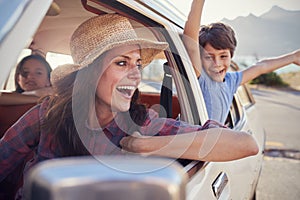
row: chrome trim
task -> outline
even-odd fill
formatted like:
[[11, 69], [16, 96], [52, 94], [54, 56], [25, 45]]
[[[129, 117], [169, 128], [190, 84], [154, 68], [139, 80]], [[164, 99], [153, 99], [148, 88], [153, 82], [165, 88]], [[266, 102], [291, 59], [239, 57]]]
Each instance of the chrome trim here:
[[217, 199], [219, 199], [220, 196], [228, 182], [228, 178], [225, 172], [221, 172], [217, 177], [213, 183], [212, 185], [212, 189], [214, 194]]

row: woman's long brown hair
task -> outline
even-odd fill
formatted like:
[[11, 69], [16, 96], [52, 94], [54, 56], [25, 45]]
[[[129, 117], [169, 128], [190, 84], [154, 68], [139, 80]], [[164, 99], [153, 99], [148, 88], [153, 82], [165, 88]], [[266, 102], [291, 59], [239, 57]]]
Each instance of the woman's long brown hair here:
[[[57, 148], [56, 142], [60, 150], [61, 156], [71, 156], [90, 155], [80, 138], [80, 133], [86, 129], [85, 125], [88, 118], [90, 105], [93, 105], [95, 98], [95, 91], [97, 86], [98, 80], [102, 73], [99, 69], [101, 65], [101, 57], [100, 57], [87, 67], [68, 75], [55, 83], [54, 87], [55, 93], [51, 98], [50, 96], [48, 110], [43, 125], [50, 134], [54, 134], [54, 140], [52, 144], [52, 148]], [[142, 125], [146, 117], [146, 107], [139, 103], [139, 91], [136, 90], [132, 99], [129, 111], [131, 118], [132, 127], [137, 127]]]

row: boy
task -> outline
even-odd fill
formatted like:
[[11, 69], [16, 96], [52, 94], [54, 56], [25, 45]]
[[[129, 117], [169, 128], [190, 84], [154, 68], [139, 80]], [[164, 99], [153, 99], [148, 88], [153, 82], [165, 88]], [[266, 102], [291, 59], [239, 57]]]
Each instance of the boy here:
[[[230, 26], [220, 22], [200, 27], [200, 33], [199, 29], [204, 0], [193, 0], [190, 12], [184, 30], [184, 35], [183, 39], [195, 70], [204, 98], [207, 108], [209, 118], [220, 122], [224, 124], [230, 109], [234, 94], [239, 86], [246, 83], [262, 74], [270, 72], [290, 64], [295, 64], [300, 65], [300, 49], [296, 51], [278, 57], [262, 60], [242, 71], [234, 72], [227, 72], [237, 44], [234, 31]], [[203, 66], [204, 70], [201, 70]]]

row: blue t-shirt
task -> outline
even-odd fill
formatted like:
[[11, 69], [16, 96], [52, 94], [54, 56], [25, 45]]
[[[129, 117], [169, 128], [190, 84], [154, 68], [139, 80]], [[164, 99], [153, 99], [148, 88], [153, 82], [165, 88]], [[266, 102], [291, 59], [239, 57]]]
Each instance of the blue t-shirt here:
[[198, 81], [202, 90], [203, 95], [206, 105], [209, 119], [217, 121], [224, 124], [230, 109], [234, 95], [241, 82], [242, 78], [242, 71], [234, 72], [228, 72], [226, 73], [224, 82], [217, 82], [212, 80], [206, 73], [203, 69], [201, 75]]

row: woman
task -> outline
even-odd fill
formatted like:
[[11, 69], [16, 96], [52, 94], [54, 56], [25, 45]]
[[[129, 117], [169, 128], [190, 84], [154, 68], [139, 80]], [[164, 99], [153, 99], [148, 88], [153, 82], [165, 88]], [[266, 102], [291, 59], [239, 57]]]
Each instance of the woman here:
[[[257, 154], [258, 148], [254, 138], [248, 134], [234, 131], [224, 128], [219, 128], [218, 122], [208, 121], [204, 126], [194, 125], [168, 118], [159, 118], [157, 113], [138, 103], [138, 92], [137, 88], [141, 80], [140, 70], [152, 61], [155, 55], [167, 48], [167, 44], [163, 42], [156, 42], [138, 38], [133, 29], [128, 19], [116, 14], [106, 14], [89, 19], [79, 26], [72, 35], [70, 46], [73, 59], [77, 65], [59, 68], [53, 72], [54, 94], [32, 109], [7, 131], [0, 143], [1, 154], [0, 159], [0, 181], [13, 172], [15, 167], [31, 152], [35, 152], [32, 162], [26, 168], [30, 167], [40, 161], [53, 158], [66, 156], [123, 154], [127, 151], [144, 154], [166, 156], [170, 157], [212, 161], [223, 161], [237, 159]], [[217, 127], [206, 130], [205, 129], [211, 127]]]

